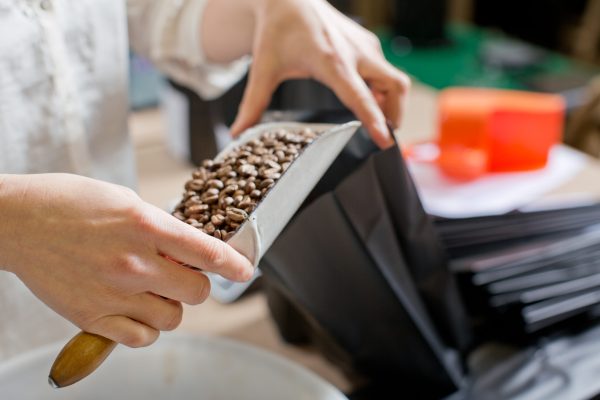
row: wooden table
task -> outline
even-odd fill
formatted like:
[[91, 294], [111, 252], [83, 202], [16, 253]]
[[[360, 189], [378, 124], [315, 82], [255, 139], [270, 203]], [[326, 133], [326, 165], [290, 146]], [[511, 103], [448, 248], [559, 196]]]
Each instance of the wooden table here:
[[[210, 299], [200, 306], [185, 307], [184, 318], [179, 331], [223, 336], [243, 341], [275, 352], [293, 360], [312, 370], [339, 388], [343, 391], [349, 390], [353, 385], [338, 369], [310, 349], [291, 346], [283, 342], [279, 337], [273, 321], [270, 317], [264, 294], [258, 292], [245, 296], [234, 304], [224, 305]], [[132, 114], [130, 122], [133, 140], [136, 148], [139, 179], [139, 193], [143, 199], [165, 209], [180, 196], [184, 182], [189, 178], [192, 168], [191, 164], [177, 159], [168, 151], [164, 138], [164, 124], [160, 113], [157, 109]], [[430, 138], [435, 131], [436, 123], [436, 91], [415, 83], [408, 99], [403, 125], [396, 134], [402, 144]], [[590, 158], [584, 170], [573, 179], [548, 195], [583, 192], [590, 193], [600, 199], [600, 162]]]

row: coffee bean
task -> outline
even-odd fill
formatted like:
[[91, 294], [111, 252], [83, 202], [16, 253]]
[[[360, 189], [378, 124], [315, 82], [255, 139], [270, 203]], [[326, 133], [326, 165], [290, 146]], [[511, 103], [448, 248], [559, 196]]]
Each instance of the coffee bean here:
[[185, 189], [189, 191], [193, 190], [194, 191], [198, 191], [203, 189], [205, 184], [205, 181], [200, 179], [194, 179], [192, 180], [187, 182], [185, 186]]
[[245, 192], [248, 194], [254, 190], [256, 189], [256, 183], [254, 182], [249, 182], [245, 187]]
[[206, 182], [206, 185], [211, 188], [220, 189], [218, 190], [223, 189], [224, 185], [222, 181], [217, 179], [211, 179]]
[[202, 197], [202, 201], [207, 205], [213, 204], [217, 202], [218, 202], [219, 199], [219, 195], [217, 194], [204, 193], [206, 194]]
[[203, 167], [202, 167], [195, 171], [194, 171], [192, 175], [194, 179], [200, 179], [204, 181], [208, 180], [208, 171]]
[[245, 221], [245, 220], [248, 216], [248, 214], [242, 209], [237, 208], [233, 208], [227, 211], [227, 216], [231, 221], [240, 223], [241, 222]]
[[260, 189], [269, 188], [273, 186], [275, 181], [273, 179], [269, 179], [269, 178], [262, 181], [259, 186]]
[[214, 237], [218, 239], [222, 239], [222, 235], [220, 230], [215, 230], [213, 234]]
[[237, 206], [242, 209], [243, 209], [249, 206], [253, 203], [250, 196], [244, 196], [242, 200], [237, 203]]
[[209, 208], [208, 204], [195, 204], [190, 206], [185, 209], [185, 213], [190, 215], [192, 214], [201, 213], [208, 210]]
[[239, 190], [239, 185], [235, 184], [229, 184], [223, 189], [221, 193], [228, 194], [228, 195], [233, 193]]
[[230, 206], [234, 203], [234, 199], [232, 197], [228, 196], [221, 198], [220, 201], [220, 207], [224, 208], [225, 207]]
[[212, 224], [216, 227], [220, 227], [225, 221], [225, 216], [224, 216], [220, 214], [214, 214], [216, 215], [212, 215], [211, 219], [210, 219]]
[[214, 225], [210, 222], [209, 221], [206, 225], [205, 223], [203, 230], [204, 228], [205, 233], [212, 235], [215, 231], [216, 229]]
[[202, 203], [199, 196], [196, 195], [191, 197], [184, 203], [184, 207], [188, 208], [194, 205], [202, 204]]
[[256, 176], [257, 172], [255, 166], [250, 164], [244, 164], [238, 168], [238, 172], [243, 176]]
[[198, 192], [191, 190], [184, 192], [183, 197], [184, 200], [186, 200], [198, 194], [196, 193]]

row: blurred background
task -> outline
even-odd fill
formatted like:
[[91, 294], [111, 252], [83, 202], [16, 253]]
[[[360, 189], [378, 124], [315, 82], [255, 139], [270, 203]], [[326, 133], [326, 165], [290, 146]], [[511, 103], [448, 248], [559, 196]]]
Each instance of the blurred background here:
[[[598, 121], [589, 115], [598, 91], [592, 80], [600, 71], [600, 2], [596, 0], [364, 0], [331, 0], [333, 5], [379, 35], [386, 56], [391, 63], [408, 73], [414, 80], [436, 89], [443, 89], [452, 86], [471, 86], [526, 90], [560, 94], [566, 100], [569, 125], [565, 137], [567, 142], [592, 154], [600, 153], [600, 148], [594, 139]], [[171, 146], [177, 154], [196, 163], [200, 159], [214, 155], [219, 146], [219, 123], [229, 124], [233, 119], [245, 82], [241, 83], [216, 102], [204, 102], [193, 93], [171, 82], [165, 82], [149, 63], [131, 53], [131, 105], [134, 111], [163, 104], [171, 113], [169, 127]], [[288, 82], [275, 94], [271, 108], [281, 110], [308, 110], [337, 108], [338, 104], [329, 91], [311, 82]], [[185, 104], [195, 108], [202, 119], [189, 116], [188, 132], [182, 132], [176, 117], [182, 113], [180, 107]], [[185, 150], [189, 142], [190, 151]]]

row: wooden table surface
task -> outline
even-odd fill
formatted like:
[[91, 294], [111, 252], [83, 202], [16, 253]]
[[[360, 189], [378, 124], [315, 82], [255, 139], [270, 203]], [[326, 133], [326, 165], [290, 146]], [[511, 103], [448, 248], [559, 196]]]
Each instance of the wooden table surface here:
[[[257, 292], [244, 296], [241, 300], [229, 305], [223, 305], [210, 298], [201, 306], [185, 307], [184, 318], [178, 331], [229, 337], [267, 349], [293, 360], [312, 370], [345, 392], [352, 387], [352, 383], [336, 368], [310, 349], [300, 348], [288, 345], [280, 339], [273, 321], [270, 317], [264, 294]], [[153, 109], [134, 113], [130, 119], [130, 126], [136, 150], [139, 179], [139, 193], [143, 199], [166, 210], [181, 194], [183, 185], [192, 172], [192, 165], [173, 156], [165, 144], [165, 124], [159, 110]], [[434, 132], [436, 124], [436, 91], [415, 83], [410, 94], [406, 107], [403, 125], [396, 134], [402, 144], [430, 138]], [[548, 195], [587, 192], [600, 199], [600, 162], [590, 158], [584, 170], [573, 179]]]

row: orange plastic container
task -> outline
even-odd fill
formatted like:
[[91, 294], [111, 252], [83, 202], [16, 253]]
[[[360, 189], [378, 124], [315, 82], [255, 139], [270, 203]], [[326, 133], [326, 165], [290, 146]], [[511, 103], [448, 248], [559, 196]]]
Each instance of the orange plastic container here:
[[556, 95], [506, 90], [475, 88], [452, 88], [441, 91], [438, 100], [439, 119], [438, 143], [440, 150], [438, 165], [447, 175], [461, 179], [470, 179], [486, 172], [502, 172], [533, 170], [545, 167], [551, 147], [560, 141], [563, 130], [565, 107], [562, 97]]

